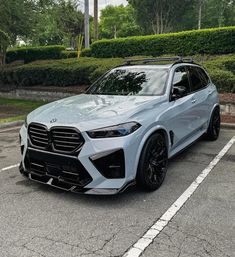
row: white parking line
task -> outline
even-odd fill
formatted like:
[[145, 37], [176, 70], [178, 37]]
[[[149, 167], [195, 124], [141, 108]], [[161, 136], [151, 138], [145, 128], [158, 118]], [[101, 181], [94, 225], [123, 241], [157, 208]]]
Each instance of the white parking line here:
[[192, 195], [203, 181], [209, 174], [231, 147], [235, 141], [235, 135], [224, 147], [214, 159], [210, 163], [200, 174], [196, 179], [184, 192], [170, 207], [155, 223], [127, 252], [122, 257], [137, 257], [141, 255], [144, 251], [153, 241], [158, 235], [167, 225]]
[[13, 165], [0, 169], [0, 173], [4, 171], [6, 171], [14, 168], [19, 167], [20, 164], [19, 163], [14, 165]]

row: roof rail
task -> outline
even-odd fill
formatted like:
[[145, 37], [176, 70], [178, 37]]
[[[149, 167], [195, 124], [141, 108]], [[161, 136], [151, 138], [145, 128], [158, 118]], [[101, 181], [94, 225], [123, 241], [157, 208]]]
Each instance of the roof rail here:
[[140, 62], [144, 64], [150, 63], [153, 62], [171, 61], [173, 61], [175, 63], [188, 62], [193, 63], [194, 61], [192, 57], [186, 57], [176, 56], [174, 57], [167, 57], [151, 58], [135, 59], [125, 59], [125, 64], [129, 65], [133, 63]]

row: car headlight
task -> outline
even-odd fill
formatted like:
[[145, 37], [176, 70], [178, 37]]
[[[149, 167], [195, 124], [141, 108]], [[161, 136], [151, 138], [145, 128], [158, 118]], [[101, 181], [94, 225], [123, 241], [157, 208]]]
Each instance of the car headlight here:
[[135, 122], [130, 122], [126, 123], [113, 126], [102, 128], [86, 132], [91, 138], [99, 138], [118, 137], [122, 137], [130, 134], [137, 130], [137, 129], [142, 126], [139, 123]]

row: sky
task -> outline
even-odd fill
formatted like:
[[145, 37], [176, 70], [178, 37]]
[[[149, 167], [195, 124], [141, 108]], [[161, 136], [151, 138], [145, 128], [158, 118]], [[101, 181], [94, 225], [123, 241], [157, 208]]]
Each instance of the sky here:
[[[119, 5], [121, 4], [126, 5], [127, 3], [127, 1], [125, 0], [98, 0], [99, 8], [100, 11], [102, 9], [106, 7], [104, 6], [111, 5]], [[90, 14], [93, 15], [93, 11], [94, 7], [93, 2], [94, 2], [93, 0], [89, 0], [90, 8]], [[81, 1], [81, 8], [83, 12], [84, 6], [83, 1]]]

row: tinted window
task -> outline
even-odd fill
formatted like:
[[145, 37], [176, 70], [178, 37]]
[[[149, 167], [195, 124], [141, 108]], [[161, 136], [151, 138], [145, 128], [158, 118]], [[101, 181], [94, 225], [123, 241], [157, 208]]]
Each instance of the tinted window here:
[[210, 82], [209, 78], [203, 69], [202, 69], [198, 67], [195, 69], [197, 69], [201, 82], [203, 87], [206, 87], [209, 83]]
[[184, 67], [180, 67], [176, 69], [174, 74], [173, 83], [173, 87], [184, 87], [187, 89], [186, 92], [187, 95], [190, 91], [190, 87], [188, 78], [188, 74], [186, 68]]
[[120, 67], [122, 68], [117, 68], [111, 71], [95, 83], [87, 92], [89, 94], [117, 95], [162, 95], [164, 92], [168, 73], [168, 69], [162, 68], [153, 68], [149, 67], [145, 68], [133, 67]]
[[197, 91], [201, 89], [206, 87], [207, 86], [209, 82], [209, 78], [208, 77], [203, 70], [198, 67], [188, 67], [191, 83], [191, 88], [192, 92]]

